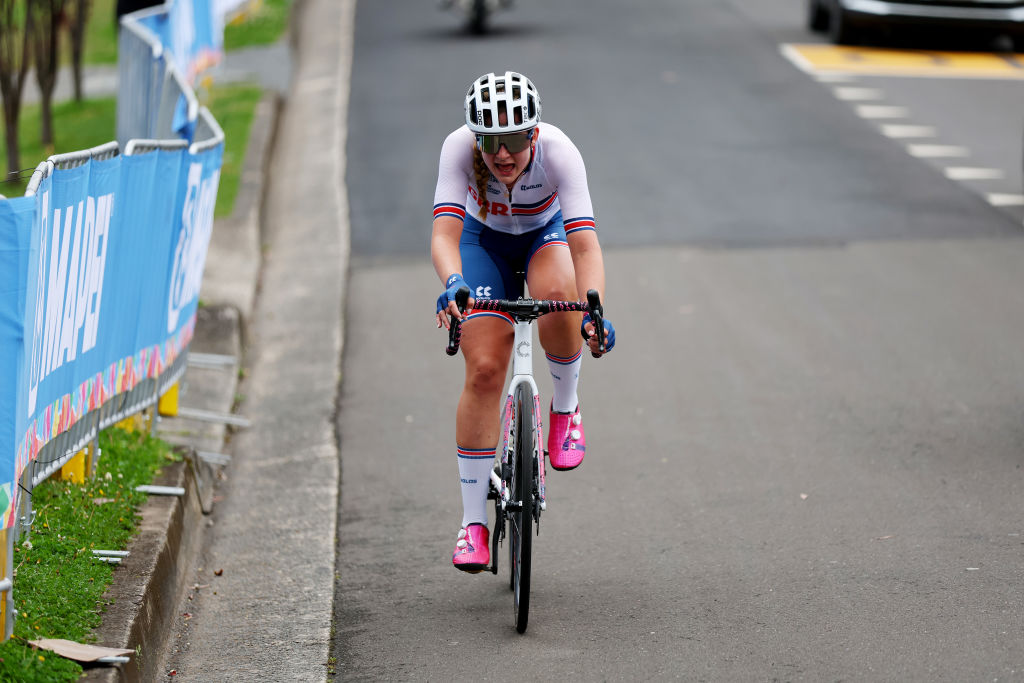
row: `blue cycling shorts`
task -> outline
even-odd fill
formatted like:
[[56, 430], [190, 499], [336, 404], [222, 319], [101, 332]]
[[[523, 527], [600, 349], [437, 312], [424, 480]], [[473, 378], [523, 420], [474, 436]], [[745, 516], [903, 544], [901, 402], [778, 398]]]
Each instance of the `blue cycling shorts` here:
[[[557, 212], [546, 225], [539, 229], [519, 235], [495, 231], [468, 215], [464, 219], [460, 242], [460, 252], [464, 278], [471, 288], [473, 297], [480, 299], [516, 299], [524, 295], [524, 286], [530, 263], [534, 255], [543, 249], [551, 247], [568, 247], [561, 212]], [[471, 314], [471, 318], [480, 315], [498, 315], [505, 318], [511, 323], [511, 318], [503, 314], [482, 312]]]

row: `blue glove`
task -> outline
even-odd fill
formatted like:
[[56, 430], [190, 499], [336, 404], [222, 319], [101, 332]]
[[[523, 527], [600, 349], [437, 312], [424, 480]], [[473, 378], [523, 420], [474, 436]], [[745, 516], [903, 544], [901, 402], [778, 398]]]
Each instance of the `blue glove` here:
[[[605, 317], [603, 321], [605, 329], [605, 353], [613, 349], [615, 342], [615, 332], [614, 327], [610, 321]], [[584, 338], [589, 340], [590, 336], [588, 336], [585, 328], [587, 323], [592, 322], [589, 313], [585, 313], [581, 325], [581, 333]]]
[[437, 299], [437, 313], [447, 310], [449, 303], [455, 300], [456, 292], [463, 286], [470, 288], [460, 273], [452, 273], [445, 283], [446, 289]]

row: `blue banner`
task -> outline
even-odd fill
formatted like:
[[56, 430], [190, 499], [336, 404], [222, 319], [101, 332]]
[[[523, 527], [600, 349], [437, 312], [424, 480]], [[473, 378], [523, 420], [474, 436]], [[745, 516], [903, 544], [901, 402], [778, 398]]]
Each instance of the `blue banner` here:
[[[132, 390], [143, 380], [159, 378], [186, 349], [193, 335], [201, 280], [211, 232], [223, 150], [221, 145], [195, 156], [184, 150], [155, 152], [88, 163], [68, 170], [54, 170], [40, 185], [35, 197], [0, 202], [0, 486], [15, 482], [44, 445], [116, 396]], [[13, 507], [9, 505], [4, 527], [13, 522]], [[16, 485], [12, 485], [8, 500], [17, 498]]]
[[139, 20], [157, 36], [162, 44], [171, 50], [175, 64], [190, 85], [194, 85], [198, 74], [220, 62], [223, 52], [222, 21], [215, 16], [214, 0], [169, 0], [166, 4], [167, 12], [151, 14]]
[[0, 445], [0, 509], [3, 521], [13, 517], [14, 493], [16, 489], [14, 445], [16, 438], [16, 415], [18, 375], [22, 360], [24, 314], [29, 241], [35, 209], [35, 199], [23, 197], [10, 200], [0, 200]]

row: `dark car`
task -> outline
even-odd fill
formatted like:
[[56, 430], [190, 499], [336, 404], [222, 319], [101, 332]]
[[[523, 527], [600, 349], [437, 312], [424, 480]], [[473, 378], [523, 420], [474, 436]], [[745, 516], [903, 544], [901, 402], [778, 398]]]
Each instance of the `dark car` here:
[[856, 44], [862, 37], [865, 29], [905, 24], [941, 26], [1008, 36], [1018, 51], [1024, 51], [1024, 0], [808, 0], [808, 25], [813, 31], [826, 32], [833, 41], [840, 44]]

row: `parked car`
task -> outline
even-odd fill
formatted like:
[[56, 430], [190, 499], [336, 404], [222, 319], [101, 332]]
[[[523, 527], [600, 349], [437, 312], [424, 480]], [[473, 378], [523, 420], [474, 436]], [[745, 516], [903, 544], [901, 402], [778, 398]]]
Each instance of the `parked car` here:
[[811, 30], [827, 33], [833, 42], [840, 44], [857, 44], [866, 29], [909, 24], [953, 27], [1007, 35], [1012, 40], [1017, 51], [1024, 51], [1024, 1], [1016, 0], [808, 0], [808, 25]]

